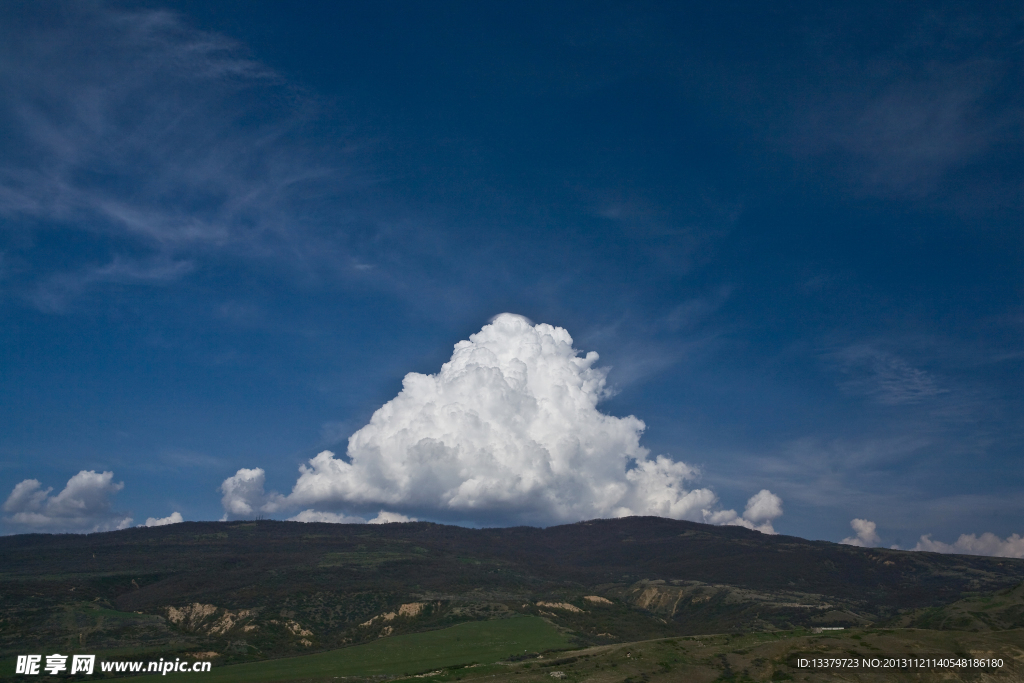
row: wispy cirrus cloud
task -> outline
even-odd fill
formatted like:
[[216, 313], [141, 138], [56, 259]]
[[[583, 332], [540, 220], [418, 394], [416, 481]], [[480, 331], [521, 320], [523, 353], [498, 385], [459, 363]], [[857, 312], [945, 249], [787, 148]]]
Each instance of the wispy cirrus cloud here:
[[897, 405], [918, 403], [947, 392], [934, 374], [916, 367], [897, 355], [868, 345], [853, 345], [825, 355], [848, 378], [839, 383], [840, 388], [850, 393], [866, 395], [885, 405]]
[[110, 262], [99, 266], [87, 266], [77, 271], [56, 273], [41, 281], [27, 294], [27, 298], [39, 309], [48, 312], [62, 312], [69, 302], [91, 285], [99, 283], [130, 284], [144, 284], [157, 285], [174, 281], [191, 271], [195, 265], [190, 260], [174, 260], [159, 256], [142, 261], [115, 256]]
[[733, 465], [728, 471], [718, 470], [709, 472], [705, 478], [714, 485], [748, 488], [760, 485], [779, 492], [791, 503], [817, 509], [856, 510], [862, 508], [877, 509], [890, 503], [894, 492], [899, 492], [905, 505], [907, 497], [917, 498], [920, 492], [913, 482], [892, 476], [892, 472], [906, 468], [926, 457], [935, 440], [922, 435], [911, 434], [868, 437], [863, 439], [841, 438], [824, 439], [818, 436], [808, 436], [779, 444], [772, 452], [730, 453]]
[[1008, 110], [998, 114], [986, 110], [982, 102], [998, 82], [999, 68], [996, 62], [977, 61], [947, 66], [936, 65], [926, 74], [891, 74], [881, 93], [848, 93], [814, 112], [813, 124], [804, 129], [802, 144], [805, 150], [820, 155], [838, 149], [850, 157], [849, 169], [865, 189], [889, 195], [916, 197], [929, 194], [937, 188], [946, 174], [982, 155], [1006, 136], [1013, 135], [1015, 126]]
[[[33, 6], [47, 21], [27, 11], [26, 26], [6, 28], [0, 49], [0, 85], [6, 94], [0, 106], [0, 128], [5, 134], [5, 156], [0, 162], [0, 212], [13, 249], [22, 256], [23, 296], [43, 310], [57, 311], [83, 290], [104, 283], [167, 283], [188, 275], [196, 258], [211, 253], [300, 261], [318, 255], [344, 256], [343, 240], [319, 237], [312, 215], [322, 197], [343, 195], [354, 178], [345, 163], [346, 145], [335, 142], [330, 153], [312, 147], [301, 133], [316, 122], [317, 104], [227, 37], [190, 28], [178, 15], [162, 10], [124, 10], [97, 4], [55, 2]], [[75, 233], [76, 253], [63, 249], [62, 268], [55, 271], [51, 259], [34, 256], [42, 247], [28, 234], [58, 234]]]
[[[890, 28], [868, 55], [863, 53], [864, 45], [851, 45], [852, 35], [834, 35], [835, 28], [822, 26], [816, 42], [819, 62], [829, 73], [828, 84], [843, 83], [844, 87], [823, 89], [799, 103], [793, 139], [795, 151], [836, 169], [856, 190], [886, 197], [915, 200], [942, 195], [941, 202], [987, 210], [1020, 206], [1019, 171], [1000, 177], [972, 172], [971, 166], [980, 160], [1024, 143], [1024, 100], [1020, 96], [1019, 14], [998, 9], [939, 3]], [[877, 20], [867, 8], [860, 18], [865, 21]]]
[[706, 292], [683, 300], [652, 320], [643, 320], [628, 312], [609, 323], [592, 327], [586, 331], [585, 337], [590, 343], [617, 348], [618, 355], [614, 367], [612, 392], [616, 393], [619, 387], [637, 383], [666, 370], [690, 358], [706, 354], [718, 344], [724, 328], [709, 321], [729, 300], [734, 288], [728, 284], [722, 284]]

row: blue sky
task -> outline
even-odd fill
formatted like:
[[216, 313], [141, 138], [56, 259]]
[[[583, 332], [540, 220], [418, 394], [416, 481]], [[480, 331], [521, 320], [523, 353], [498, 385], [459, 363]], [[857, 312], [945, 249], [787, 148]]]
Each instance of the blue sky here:
[[[220, 519], [224, 480], [260, 468], [266, 516], [290, 518], [303, 506], [288, 496], [308, 461], [327, 449], [344, 463], [348, 439], [401, 391], [406, 373], [438, 374], [454, 347], [505, 311], [567, 331], [581, 356], [596, 350], [607, 379], [598, 407], [566, 430], [633, 415], [646, 425], [621, 477], [662, 455], [689, 468], [685, 486], [715, 496], [710, 513], [738, 510], [765, 488], [780, 499], [784, 514], [766, 517], [777, 532], [833, 541], [854, 535], [853, 518], [875, 523], [869, 543], [913, 548], [922, 535], [951, 545], [963, 534], [1024, 534], [1024, 318], [1022, 14], [1018, 4], [867, 3], [832, 8], [815, 3], [522, 3], [21, 2], [0, 6], [0, 316], [0, 467], [7, 492], [32, 479], [5, 507], [4, 532], [102, 528], [124, 518]], [[417, 518], [476, 524], [561, 521], [525, 498], [478, 513], [411, 498], [358, 498], [347, 488], [308, 504], [326, 514], [372, 516], [380, 509]]]

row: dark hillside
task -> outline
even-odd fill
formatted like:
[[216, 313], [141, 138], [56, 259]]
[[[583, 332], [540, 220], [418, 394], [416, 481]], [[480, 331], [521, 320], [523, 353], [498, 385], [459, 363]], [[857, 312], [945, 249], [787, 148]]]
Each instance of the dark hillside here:
[[209, 649], [225, 657], [242, 659], [321, 649], [464, 621], [524, 613], [540, 615], [571, 631], [582, 643], [675, 634], [762, 630], [824, 624], [853, 625], [889, 620], [906, 610], [944, 606], [972, 593], [1006, 589], [1024, 580], [1024, 561], [861, 548], [659, 518], [595, 520], [550, 528], [471, 529], [433, 524], [341, 525], [266, 521], [189, 523], [88, 535], [25, 535], [0, 538], [2, 606], [1, 641], [4, 652], [23, 651], [26, 639], [39, 643]]
[[1024, 562], [1004, 559], [861, 548], [786, 536], [770, 536], [738, 527], [723, 527], [657, 518], [629, 518], [617, 520], [599, 520], [545, 529], [514, 529], [484, 530], [500, 557], [524, 561], [548, 575], [570, 576], [580, 582], [618, 582], [624, 579], [682, 579], [727, 584], [760, 590], [799, 590], [855, 600], [869, 599], [902, 608], [945, 603], [965, 590], [991, 590], [1023, 578]]

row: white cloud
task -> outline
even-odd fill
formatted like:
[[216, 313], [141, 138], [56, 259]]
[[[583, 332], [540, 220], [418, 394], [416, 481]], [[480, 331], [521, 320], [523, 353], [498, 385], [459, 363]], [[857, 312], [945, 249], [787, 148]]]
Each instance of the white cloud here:
[[[561, 523], [590, 518], [653, 515], [702, 521], [718, 501], [709, 488], [690, 488], [700, 472], [694, 467], [663, 456], [652, 457], [638, 442], [646, 425], [634, 416], [616, 417], [602, 413], [596, 406], [607, 394], [605, 369], [595, 367], [598, 354], [578, 355], [566, 330], [546, 324], [535, 325], [519, 315], [502, 314], [455, 347], [452, 357], [436, 375], [407, 374], [400, 394], [375, 412], [368, 424], [350, 436], [346, 459], [324, 450], [299, 469], [301, 473], [289, 497], [263, 493], [263, 470], [242, 470], [223, 483], [224, 505], [228, 517], [271, 512], [285, 505], [296, 508], [368, 510], [384, 506], [434, 517], [483, 523]], [[755, 513], [768, 530], [774, 509], [781, 514], [778, 498], [765, 491]]]
[[776, 534], [771, 521], [783, 515], [782, 504], [782, 499], [768, 490], [763, 489], [748, 500], [742, 517], [734, 510], [722, 510], [713, 512], [709, 510], [704, 510], [704, 521], [711, 524], [740, 526], [767, 534]]
[[162, 526], [184, 522], [181, 512], [174, 511], [170, 516], [163, 518], [155, 518], [151, 517], [146, 519], [145, 526], [148, 527]]
[[783, 514], [781, 498], [765, 488], [749, 499], [745, 508], [744, 518], [754, 523], [765, 522], [769, 522]]
[[376, 517], [368, 521], [369, 524], [380, 524], [395, 523], [412, 522], [419, 521], [415, 518], [409, 517], [398, 513], [381, 510]]
[[92, 532], [126, 528], [132, 521], [131, 517], [112, 511], [110, 498], [124, 487], [123, 482], [113, 483], [113, 472], [99, 472], [82, 470], [68, 481], [64, 489], [56, 495], [51, 496], [52, 487], [44, 490], [38, 480], [28, 479], [17, 484], [3, 506], [3, 511], [10, 514], [3, 521], [20, 531], [35, 532]]
[[342, 524], [363, 524], [367, 522], [364, 518], [356, 516], [349, 516], [338, 513], [316, 511], [312, 509], [307, 509], [288, 519], [288, 521], [307, 522], [318, 522]]
[[350, 516], [340, 513], [325, 512], [312, 509], [307, 509], [288, 519], [288, 521], [309, 522], [319, 522], [343, 524], [377, 524], [411, 522], [419, 521], [415, 518], [406, 516], [398, 513], [381, 510], [374, 518], [367, 520], [358, 516]]
[[700, 519], [701, 510], [714, 502], [716, 496], [708, 490], [689, 491], [685, 484], [697, 474], [690, 466], [664, 458], [648, 459], [648, 451], [638, 444], [645, 424], [633, 416], [619, 418], [601, 413], [595, 406], [606, 395], [605, 370], [593, 367], [599, 356], [593, 352], [579, 358], [567, 330], [543, 324], [535, 326], [521, 316], [502, 314], [468, 340], [457, 343], [451, 360], [435, 375], [407, 374], [400, 394], [374, 413], [369, 423], [350, 437], [346, 461], [325, 450], [304, 466], [289, 499], [300, 505], [398, 506], [470, 519], [554, 523], [597, 517], [651, 514]]
[[281, 494], [273, 493], [268, 494], [264, 492], [265, 472], [262, 468], [247, 469], [243, 468], [238, 470], [236, 474], [223, 482], [220, 488], [222, 495], [222, 505], [225, 511], [225, 519], [251, 517], [261, 513], [273, 513], [279, 511], [283, 506], [284, 498]]
[[930, 534], [922, 535], [919, 541], [913, 550], [918, 551], [926, 551], [953, 554], [963, 554], [1015, 558], [1024, 558], [1024, 537], [1018, 534], [1013, 534], [1004, 540], [989, 531], [979, 537], [973, 534], [962, 534], [955, 543], [949, 544], [932, 540]]
[[856, 532], [856, 536], [845, 538], [839, 542], [842, 544], [861, 547], [877, 547], [880, 543], [880, 538], [876, 532], [876, 523], [863, 519], [856, 518], [850, 521], [851, 528]]

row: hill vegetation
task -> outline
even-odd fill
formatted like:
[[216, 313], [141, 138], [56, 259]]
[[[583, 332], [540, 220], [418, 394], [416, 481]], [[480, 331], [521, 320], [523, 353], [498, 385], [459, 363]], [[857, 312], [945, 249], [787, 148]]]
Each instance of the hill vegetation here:
[[90, 535], [25, 535], [0, 538], [2, 556], [0, 644], [4, 661], [27, 652], [84, 652], [128, 657], [141, 654], [212, 659], [216, 666], [339, 650], [408, 634], [440, 631], [460, 624], [500, 620], [549, 624], [557, 638], [528, 648], [598, 648], [598, 654], [630, 642], [713, 634], [795, 634], [814, 627], [875, 628], [886, 626], [989, 631], [1024, 627], [1024, 561], [863, 548], [657, 518], [598, 520], [550, 528], [471, 529], [425, 523], [374, 525], [308, 524], [276, 521], [187, 523]]

